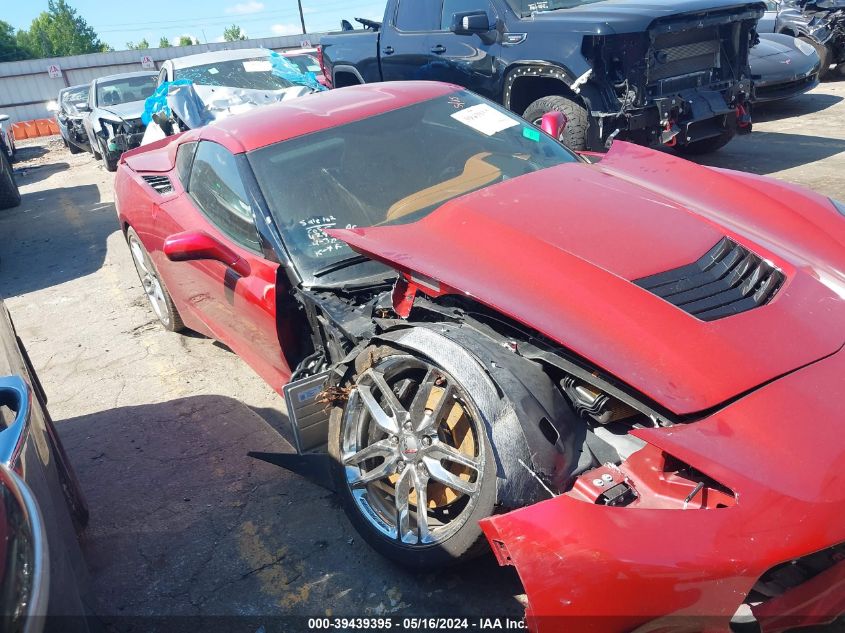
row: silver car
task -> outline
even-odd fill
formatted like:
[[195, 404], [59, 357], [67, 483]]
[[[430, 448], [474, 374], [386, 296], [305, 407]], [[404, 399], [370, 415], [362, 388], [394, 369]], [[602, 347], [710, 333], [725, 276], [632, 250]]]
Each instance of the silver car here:
[[145, 129], [142, 119], [145, 100], [155, 91], [157, 73], [145, 71], [105, 76], [92, 81], [83, 122], [94, 156], [102, 160], [109, 171], [116, 171], [118, 160], [124, 151], [139, 146]]

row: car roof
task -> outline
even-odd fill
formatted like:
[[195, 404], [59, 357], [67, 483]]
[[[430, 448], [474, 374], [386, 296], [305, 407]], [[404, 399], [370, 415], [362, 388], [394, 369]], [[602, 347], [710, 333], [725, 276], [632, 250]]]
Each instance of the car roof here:
[[273, 52], [269, 49], [265, 48], [243, 48], [208, 52], [180, 57], [169, 60], [173, 65], [173, 68], [177, 70], [223, 61], [236, 60], [267, 56]]
[[233, 153], [243, 153], [300, 136], [338, 126], [463, 90], [460, 86], [436, 82], [418, 81], [405, 81], [367, 84], [320, 92], [266, 106], [220, 120], [185, 134], [184, 140], [210, 140], [221, 144]]
[[109, 81], [135, 77], [150, 76], [156, 77], [159, 74], [157, 72], [149, 71], [139, 71], [127, 73], [115, 74], [97, 78], [92, 82], [97, 84]]
[[283, 56], [289, 56], [305, 54], [313, 55], [317, 55], [317, 49], [313, 48], [300, 48], [298, 49], [291, 49], [285, 50], [280, 53]]

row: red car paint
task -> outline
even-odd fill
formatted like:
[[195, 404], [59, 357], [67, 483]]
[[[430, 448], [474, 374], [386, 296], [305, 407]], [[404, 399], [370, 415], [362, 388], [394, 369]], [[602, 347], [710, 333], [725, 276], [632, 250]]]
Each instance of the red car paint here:
[[[845, 306], [836, 283], [845, 267], [845, 224], [827, 199], [804, 196], [797, 215], [777, 192], [779, 185], [767, 180], [771, 195], [763, 195], [738, 174], [716, 172], [658, 152], [620, 142], [597, 165], [567, 164], [507, 181], [451, 201], [416, 224], [332, 231], [357, 250], [404, 270], [413, 270], [467, 294], [537, 330], [624, 381], [673, 413], [686, 414], [706, 410], [761, 384], [838, 350], [845, 340]], [[776, 264], [790, 279], [772, 303], [758, 309], [718, 321], [702, 322], [629, 282], [692, 262], [710, 249], [724, 233]], [[809, 248], [824, 249], [825, 260], [806, 261]]]
[[[465, 293], [546, 334], [677, 414], [706, 411], [697, 422], [635, 432], [647, 445], [616, 468], [588, 472], [569, 493], [482, 522], [499, 562], [515, 565], [527, 592], [529, 625], [536, 631], [721, 631], [762, 573], [774, 566], [845, 541], [845, 480], [838, 400], [845, 374], [842, 296], [845, 291], [845, 223], [826, 198], [772, 180], [704, 167], [639, 147], [618, 142], [600, 163], [565, 165], [507, 181], [456, 199], [415, 224], [333, 231], [356, 248], [405, 272], [406, 281], [397, 285], [393, 300], [404, 310], [417, 294]], [[409, 82], [347, 88], [261, 109], [125, 154], [115, 183], [121, 223], [133, 226], [149, 250], [187, 325], [225, 342], [278, 391], [290, 375], [282, 350], [285, 323], [276, 326], [276, 300], [290, 289], [277, 286], [278, 265], [235, 245], [206, 221], [186, 195], [173, 168], [178, 144], [204, 138], [239, 153], [455, 91], [453, 86]], [[788, 279], [771, 304], [725, 319], [704, 324], [629, 282], [695, 260], [725, 234], [778, 265]], [[824, 621], [845, 610], [845, 563], [839, 562], [811, 580], [755, 608], [765, 632]], [[234, 281], [221, 261], [172, 262], [164, 254], [166, 238], [182, 233], [166, 249], [196, 247], [198, 231], [211, 237], [248, 265], [248, 274]], [[642, 495], [631, 507], [596, 506], [589, 484], [593, 475], [629, 482]], [[717, 482], [697, 491], [668, 465], [679, 459]], [[162, 197], [139, 177], [142, 171], [170, 174], [175, 192]]]
[[[702, 616], [701, 627], [677, 618], [636, 630], [727, 630], [728, 621], [762, 573], [775, 565], [845, 541], [845, 522], [840, 508], [845, 501], [845, 473], [840, 466], [845, 456], [837, 395], [845, 386], [845, 352], [841, 352], [763, 387], [708, 418], [691, 424], [636, 433], [650, 444], [698, 468], [737, 493], [734, 507], [708, 510], [614, 508], [585, 503], [567, 494], [481, 522], [502, 563], [515, 565], [530, 599], [527, 613], [536, 631], [559, 631], [563, 615], [585, 618], [575, 630], [596, 631], [632, 630], [659, 616]], [[764, 632], [829, 621], [845, 610], [845, 565], [842, 561], [813, 580], [763, 604], [757, 611]]]

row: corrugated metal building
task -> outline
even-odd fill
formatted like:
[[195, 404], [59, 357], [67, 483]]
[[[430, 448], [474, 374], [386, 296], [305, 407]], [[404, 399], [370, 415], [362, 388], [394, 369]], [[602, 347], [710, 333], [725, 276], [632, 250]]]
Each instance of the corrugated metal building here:
[[[55, 100], [60, 89], [69, 86], [87, 83], [96, 78], [117, 73], [138, 71], [142, 70], [142, 57], [149, 56], [153, 61], [157, 70], [165, 60], [188, 55], [210, 51], [242, 48], [263, 47], [279, 51], [300, 47], [305, 40], [314, 46], [319, 43], [321, 34], [307, 34], [255, 39], [235, 42], [213, 43], [190, 46], [121, 51], [55, 58], [50, 58], [0, 63], [0, 113], [7, 114], [11, 117], [11, 123], [54, 116], [47, 107], [50, 102]], [[51, 66], [59, 66], [61, 77], [51, 78], [48, 71]]]

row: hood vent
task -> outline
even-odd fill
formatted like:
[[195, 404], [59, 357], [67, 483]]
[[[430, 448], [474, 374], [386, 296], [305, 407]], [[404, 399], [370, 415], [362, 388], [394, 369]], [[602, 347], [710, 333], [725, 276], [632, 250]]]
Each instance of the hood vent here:
[[148, 184], [160, 194], [164, 194], [173, 192], [173, 187], [170, 178], [167, 176], [158, 176], [144, 175], [143, 178]]
[[699, 319], [705, 321], [710, 321], [744, 312], [768, 303], [774, 296], [783, 283], [785, 275], [771, 264], [730, 239], [724, 237], [719, 243], [697, 261], [691, 264], [636, 280], [634, 283]]

